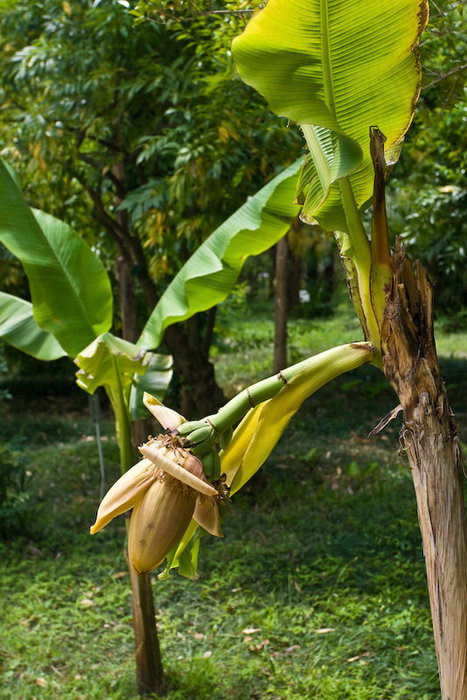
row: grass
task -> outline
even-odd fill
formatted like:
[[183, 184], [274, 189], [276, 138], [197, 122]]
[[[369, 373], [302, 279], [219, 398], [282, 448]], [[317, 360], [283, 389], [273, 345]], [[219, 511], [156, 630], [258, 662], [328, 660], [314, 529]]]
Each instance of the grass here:
[[[378, 437], [368, 441], [367, 433], [394, 405], [395, 397], [372, 368], [365, 367], [332, 383], [306, 402], [261, 472], [234, 498], [222, 540], [207, 537], [202, 544], [199, 581], [190, 581], [174, 575], [164, 582], [153, 580], [164, 664], [169, 683], [168, 700], [376, 700], [438, 700], [439, 693], [423, 561], [410, 473], [397, 452], [398, 418]], [[78, 411], [67, 401], [23, 402], [17, 399], [2, 404], [1, 438], [27, 466], [31, 511], [26, 535], [0, 544], [0, 598], [3, 602], [0, 623], [0, 699], [132, 700], [136, 699], [129, 585], [123, 551], [124, 524], [119, 519], [93, 538], [87, 534], [98, 501], [99, 471], [93, 428], [82, 405]], [[270, 372], [271, 326], [265, 313], [250, 318], [244, 313], [229, 319], [233, 341], [220, 343], [215, 367], [228, 392]], [[353, 320], [344, 308], [333, 318], [292, 322], [290, 332], [292, 355], [316, 351], [359, 336]], [[467, 334], [457, 334], [455, 345], [442, 332], [443, 368], [454, 405], [465, 430], [466, 360]], [[112, 422], [107, 418], [102, 424], [108, 485], [118, 476], [117, 453], [112, 437]], [[247, 337], [246, 357], [241, 338]]]

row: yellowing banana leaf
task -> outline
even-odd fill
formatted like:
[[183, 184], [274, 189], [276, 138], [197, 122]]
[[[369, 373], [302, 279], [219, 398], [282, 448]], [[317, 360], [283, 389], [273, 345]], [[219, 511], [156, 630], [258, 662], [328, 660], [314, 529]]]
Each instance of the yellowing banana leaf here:
[[4, 164], [0, 160], [0, 240], [21, 262], [29, 279], [34, 317], [39, 326], [53, 335], [67, 354], [73, 357], [99, 335], [112, 327], [112, 298], [110, 280], [101, 262], [85, 242], [64, 223], [42, 212], [32, 212], [17, 185]]
[[304, 208], [302, 215], [306, 220], [318, 220], [324, 228], [344, 227], [340, 206], [339, 178], [349, 176], [356, 202], [360, 208], [372, 195], [373, 173], [369, 147], [369, 127], [376, 126], [387, 136], [386, 149], [391, 148], [401, 140], [412, 120], [414, 108], [420, 90], [421, 74], [417, 47], [420, 34], [425, 28], [428, 16], [427, 0], [302, 0], [268, 0], [266, 7], [253, 17], [242, 34], [233, 41], [233, 54], [242, 79], [260, 92], [268, 101], [273, 111], [302, 125], [311, 156], [302, 175], [301, 186]]
[[142, 347], [151, 348], [159, 346], [165, 328], [176, 322], [180, 322], [223, 301], [231, 291], [248, 256], [260, 254], [276, 243], [290, 229], [290, 219], [298, 215], [301, 206], [295, 203], [296, 184], [302, 158], [287, 168], [253, 196], [218, 228], [197, 250], [172, 281], [153, 311], [138, 342]]
[[[374, 354], [371, 344], [364, 342], [357, 342], [333, 348], [303, 361], [297, 373], [273, 398], [263, 402], [248, 412], [235, 431], [229, 444], [221, 453], [221, 472], [226, 474], [226, 480], [232, 496], [236, 492], [251, 478], [267, 459], [293, 416], [300, 407], [303, 401], [331, 380], [344, 373], [372, 361]], [[196, 577], [200, 527], [192, 520], [180, 543], [169, 555], [166, 566], [160, 577], [166, 578], [172, 568], [178, 567], [180, 574], [192, 578]]]
[[134, 344], [117, 337], [109, 333], [104, 333], [96, 339], [76, 356], [74, 362], [80, 368], [77, 374], [77, 385], [92, 395], [99, 386], [103, 386], [112, 394], [120, 385], [123, 391], [128, 390], [133, 382], [135, 374], [143, 375], [151, 365], [160, 358], [161, 372], [166, 364], [167, 385], [170, 380], [171, 374], [171, 359], [168, 363], [165, 356], [156, 356], [152, 353], [143, 350]]
[[221, 461], [221, 471], [226, 474], [231, 494], [239, 490], [256, 472], [263, 464], [274, 448], [290, 420], [297, 411], [305, 399], [336, 377], [371, 361], [374, 355], [371, 344], [360, 342], [336, 347], [309, 358], [302, 363], [302, 369], [272, 398], [251, 409], [236, 429], [228, 446], [220, 455]]
[[40, 328], [34, 319], [32, 306], [30, 302], [0, 291], [0, 338], [16, 348], [40, 360], [50, 361], [67, 355], [53, 335]]

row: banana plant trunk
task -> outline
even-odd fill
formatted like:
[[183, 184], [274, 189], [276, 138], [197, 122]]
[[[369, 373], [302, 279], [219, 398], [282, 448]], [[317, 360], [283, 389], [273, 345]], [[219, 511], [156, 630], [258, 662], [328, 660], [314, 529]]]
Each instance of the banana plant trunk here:
[[[166, 691], [166, 683], [163, 671], [161, 654], [158, 636], [152, 587], [149, 573], [137, 574], [128, 560], [132, 598], [133, 624], [135, 646], [136, 678], [138, 694], [142, 696], [155, 694], [164, 695]], [[112, 403], [116, 419], [118, 440], [120, 452], [120, 461], [122, 473], [129, 469], [134, 464], [136, 452], [134, 445], [140, 443], [138, 432], [143, 425], [135, 426], [136, 421], [132, 426], [129, 409], [121, 386]], [[131, 339], [133, 331], [133, 321], [130, 315], [122, 314], [122, 334], [125, 339]]]
[[274, 339], [274, 349], [273, 372], [276, 373], [283, 369], [287, 366], [287, 331], [288, 309], [288, 250], [287, 235], [280, 239], [276, 245], [275, 258], [275, 316]]
[[407, 455], [413, 478], [426, 567], [434, 636], [438, 662], [442, 700], [467, 700], [467, 535], [462, 482], [463, 460], [455, 422], [440, 375], [433, 332], [431, 285], [421, 265], [417, 265], [416, 273], [400, 246], [393, 259], [394, 275], [382, 329], [384, 372], [396, 389], [404, 412], [404, 420], [400, 438]]
[[166, 683], [163, 671], [158, 638], [151, 582], [149, 573], [139, 574], [133, 571], [130, 566], [130, 571], [132, 594], [132, 601], [137, 677], [137, 689], [140, 696], [155, 694], [164, 695], [166, 691]]

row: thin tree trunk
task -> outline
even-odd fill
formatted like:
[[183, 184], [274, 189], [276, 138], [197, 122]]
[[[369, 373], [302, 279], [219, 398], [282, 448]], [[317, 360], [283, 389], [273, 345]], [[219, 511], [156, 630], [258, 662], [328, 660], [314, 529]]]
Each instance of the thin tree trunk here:
[[216, 381], [214, 368], [207, 355], [203, 350], [201, 338], [195, 345], [189, 343], [187, 335], [180, 324], [174, 324], [166, 329], [164, 336], [164, 341], [174, 360], [174, 369], [182, 384], [181, 408], [180, 412], [184, 415], [191, 418], [200, 418], [216, 411], [225, 401], [224, 395]]
[[[135, 644], [136, 672], [137, 687], [139, 695], [149, 695], [154, 693], [165, 694], [166, 688], [156, 624], [152, 587], [149, 573], [136, 574], [128, 561], [132, 594], [133, 623]], [[119, 286], [119, 291], [123, 339], [135, 343], [140, 333], [135, 292], [132, 274], [133, 262], [121, 251], [117, 264], [116, 276]], [[127, 240], [131, 239], [130, 223], [126, 212], [117, 211], [117, 221]], [[113, 167], [114, 176], [122, 183], [122, 190], [125, 190], [125, 172], [123, 162]], [[133, 424], [133, 440], [141, 441], [141, 433], [144, 428], [140, 424], [136, 429]], [[116, 196], [116, 205], [122, 201]]]
[[131, 269], [133, 265], [120, 254], [116, 263], [116, 277], [119, 289], [120, 308], [122, 328], [122, 334], [125, 339], [131, 342], [136, 342], [140, 332], [136, 310], [136, 301]]
[[439, 669], [442, 700], [467, 700], [467, 533], [462, 486], [462, 456], [456, 427], [440, 375], [432, 327], [432, 299], [431, 286], [422, 267], [418, 265], [416, 277], [403, 251], [399, 249], [394, 256], [394, 279], [382, 331], [384, 353], [383, 360], [385, 373], [397, 390], [404, 414], [401, 442], [406, 451], [413, 476], [426, 568], [435, 643]]
[[[130, 565], [130, 571], [132, 594], [132, 601], [135, 641], [135, 648], [137, 671], [137, 688], [140, 695], [149, 695], [155, 693], [162, 695], [166, 693], [166, 685], [159, 650], [159, 645], [150, 576], [148, 573], [138, 574], [132, 570]], [[153, 652], [157, 649], [157, 653]]]
[[288, 249], [287, 236], [280, 239], [276, 245], [275, 268], [275, 323], [274, 350], [273, 371], [278, 372], [287, 366], [287, 328], [288, 306]]

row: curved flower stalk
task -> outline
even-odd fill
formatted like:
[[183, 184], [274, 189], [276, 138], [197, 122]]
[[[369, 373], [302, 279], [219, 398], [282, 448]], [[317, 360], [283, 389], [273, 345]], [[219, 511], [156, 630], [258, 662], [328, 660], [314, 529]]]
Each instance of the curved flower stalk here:
[[175, 433], [177, 426], [185, 420], [173, 411], [159, 404], [155, 398], [145, 395], [145, 404], [167, 430], [166, 434], [151, 439], [139, 448], [144, 458], [125, 473], [110, 489], [100, 504], [95, 523], [89, 531], [94, 535], [116, 516], [132, 509], [128, 532], [128, 554], [131, 565], [137, 573], [149, 572], [158, 566], [181, 539], [192, 518], [212, 535], [221, 536], [218, 508], [218, 491], [204, 476], [201, 461], [186, 448], [186, 441]]
[[[305, 398], [332, 378], [372, 360], [375, 352], [368, 342], [356, 342], [329, 350], [283, 370], [278, 374], [258, 382], [239, 393], [215, 414], [198, 421], [188, 421], [146, 392], [143, 398], [144, 405], [165, 429], [165, 433], [149, 440], [139, 448], [144, 459], [130, 469], [111, 487], [99, 507], [95, 524], [91, 528], [92, 535], [116, 516], [133, 508], [128, 533], [128, 549], [131, 566], [139, 573], [151, 571], [184, 539], [192, 519], [210, 534], [221, 537], [219, 506], [228, 504], [229, 486], [237, 490], [261, 466], [290, 418]], [[247, 421], [240, 424], [238, 433], [232, 441], [232, 426], [245, 416]], [[221, 446], [224, 454], [222, 470], [219, 455]], [[259, 417], [265, 412], [259, 431]]]

